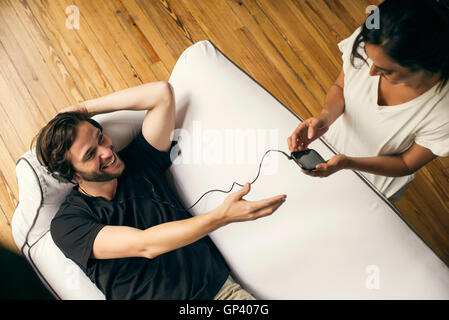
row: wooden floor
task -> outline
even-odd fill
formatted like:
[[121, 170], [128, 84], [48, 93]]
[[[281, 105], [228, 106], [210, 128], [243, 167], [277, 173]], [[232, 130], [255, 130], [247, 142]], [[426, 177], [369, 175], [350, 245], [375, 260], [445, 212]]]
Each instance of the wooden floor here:
[[[0, 0], [0, 242], [3, 247], [18, 253], [11, 235], [11, 221], [18, 198], [18, 191], [15, 173], [15, 162], [29, 147], [32, 136], [63, 107], [149, 81], [167, 80], [176, 61], [185, 48], [200, 40], [209, 39], [231, 59], [301, 117], [306, 118], [319, 112], [327, 90], [338, 74], [341, 67], [341, 56], [336, 44], [351, 34], [364, 20], [366, 7], [371, 4], [379, 4], [377, 0], [134, 0]], [[445, 262], [449, 264], [449, 159], [438, 158], [421, 170], [405, 197], [395, 205], [405, 218]], [[75, 13], [66, 10], [71, 4], [79, 8], [79, 29], [67, 28], [66, 20]]]

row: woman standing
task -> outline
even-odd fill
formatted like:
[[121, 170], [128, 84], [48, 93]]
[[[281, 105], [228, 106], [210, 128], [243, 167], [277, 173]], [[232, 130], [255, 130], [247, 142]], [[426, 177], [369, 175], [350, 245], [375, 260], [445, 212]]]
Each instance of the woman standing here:
[[338, 45], [342, 53], [343, 66], [340, 75], [328, 91], [323, 108], [320, 114], [301, 123], [287, 140], [290, 151], [306, 149], [311, 142], [322, 136], [340, 153], [330, 159], [324, 164], [318, 165], [314, 171], [303, 173], [317, 177], [326, 177], [342, 169], [350, 169], [360, 171], [370, 181], [391, 201], [399, 200], [414, 178], [417, 170], [438, 156], [449, 157], [449, 0], [386, 0], [379, 6], [380, 26], [376, 29], [370, 29], [364, 24]]

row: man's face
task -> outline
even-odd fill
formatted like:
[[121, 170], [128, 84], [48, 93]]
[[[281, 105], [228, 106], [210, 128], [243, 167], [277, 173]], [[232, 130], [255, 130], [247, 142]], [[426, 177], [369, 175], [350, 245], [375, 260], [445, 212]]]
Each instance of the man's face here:
[[107, 136], [103, 135], [100, 130], [88, 122], [81, 122], [77, 128], [76, 138], [68, 152], [73, 166], [76, 171], [75, 178], [78, 182], [85, 181], [100, 182], [113, 180], [121, 175], [125, 166], [123, 162], [113, 150], [112, 142]]

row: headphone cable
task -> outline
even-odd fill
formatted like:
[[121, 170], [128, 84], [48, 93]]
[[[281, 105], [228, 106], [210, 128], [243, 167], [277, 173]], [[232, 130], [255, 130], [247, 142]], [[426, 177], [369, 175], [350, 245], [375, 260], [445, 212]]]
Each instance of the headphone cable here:
[[[193, 208], [203, 197], [209, 193], [214, 192], [230, 193], [234, 186], [235, 185], [237, 185], [241, 187], [245, 186], [241, 184], [235, 181], [234, 181], [232, 185], [228, 191], [217, 189], [213, 189], [206, 192], [197, 200], [194, 204], [187, 208], [179, 208], [174, 206], [170, 203], [166, 201], [160, 200], [156, 200], [150, 199], [153, 201], [161, 204], [165, 204], [177, 210], [187, 211]], [[256, 176], [252, 182], [250, 182], [251, 185], [257, 180], [260, 174], [263, 161], [265, 157], [268, 153], [273, 151], [275, 152], [279, 152], [283, 154], [290, 160], [293, 158], [285, 152], [281, 150], [273, 149], [268, 149], [262, 157], [261, 161], [260, 162], [258, 172]], [[160, 197], [154, 192], [154, 187], [153, 189], [153, 193], [156, 197]], [[144, 177], [145, 180], [149, 181]]]

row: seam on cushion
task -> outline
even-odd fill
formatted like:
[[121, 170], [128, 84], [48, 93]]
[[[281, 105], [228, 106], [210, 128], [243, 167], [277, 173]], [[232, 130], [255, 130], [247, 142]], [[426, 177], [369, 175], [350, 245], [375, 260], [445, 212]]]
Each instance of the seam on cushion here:
[[38, 182], [39, 187], [41, 196], [39, 206], [36, 213], [30, 228], [29, 229], [26, 235], [24, 243], [22, 246], [21, 250], [23, 253], [23, 249], [26, 244], [30, 247], [28, 240], [30, 234], [36, 223], [40, 213], [40, 209], [42, 208], [43, 202], [43, 192], [42, 188], [41, 183], [37, 174], [28, 159], [22, 157], [17, 161], [16, 166], [21, 161], [19, 160], [24, 160], [30, 167]]
[[37, 240], [30, 246], [28, 243], [28, 256], [33, 268], [38, 275], [41, 280], [44, 281], [47, 287], [50, 291], [58, 300], [62, 300], [53, 288], [45, 278], [35, 264], [33, 260], [31, 255], [31, 251], [32, 247], [40, 241], [46, 234], [50, 232], [51, 231], [47, 231]]
[[21, 160], [24, 160], [30, 167], [38, 182], [39, 187], [41, 195], [40, 203], [36, 213], [35, 217], [31, 226], [26, 235], [25, 240], [20, 250], [25, 257], [24, 249], [27, 244], [28, 248], [28, 253], [27, 255], [31, 265], [40, 278], [40, 279], [44, 281], [47, 287], [51, 292], [57, 299], [62, 300], [56, 293], [53, 288], [45, 278], [35, 264], [31, 256], [31, 247], [35, 245], [43, 236], [42, 236], [30, 246], [28, 239], [30, 234], [36, 223], [40, 213], [43, 203], [43, 192], [40, 180], [34, 168], [31, 164], [29, 160], [21, 156], [16, 163], [16, 167]]
[[[407, 222], [399, 211], [392, 204], [386, 197], [386, 196], [379, 191], [374, 185], [359, 173], [353, 170], [351, 170], [377, 194], [396, 214], [423, 242], [438, 258], [441, 261], [449, 268], [449, 264], [442, 260], [438, 254], [428, 245], [417, 231]], [[297, 118], [301, 121], [305, 121], [303, 119], [286, 106], [276, 97], [272, 94], [256, 80], [251, 76], [244, 70], [230, 59], [211, 41], [207, 40], [215, 49], [219, 52], [230, 62], [241, 71], [245, 74], [260, 87], [264, 90]], [[332, 146], [323, 138], [319, 138], [334, 154], [338, 153], [336, 149]]]

